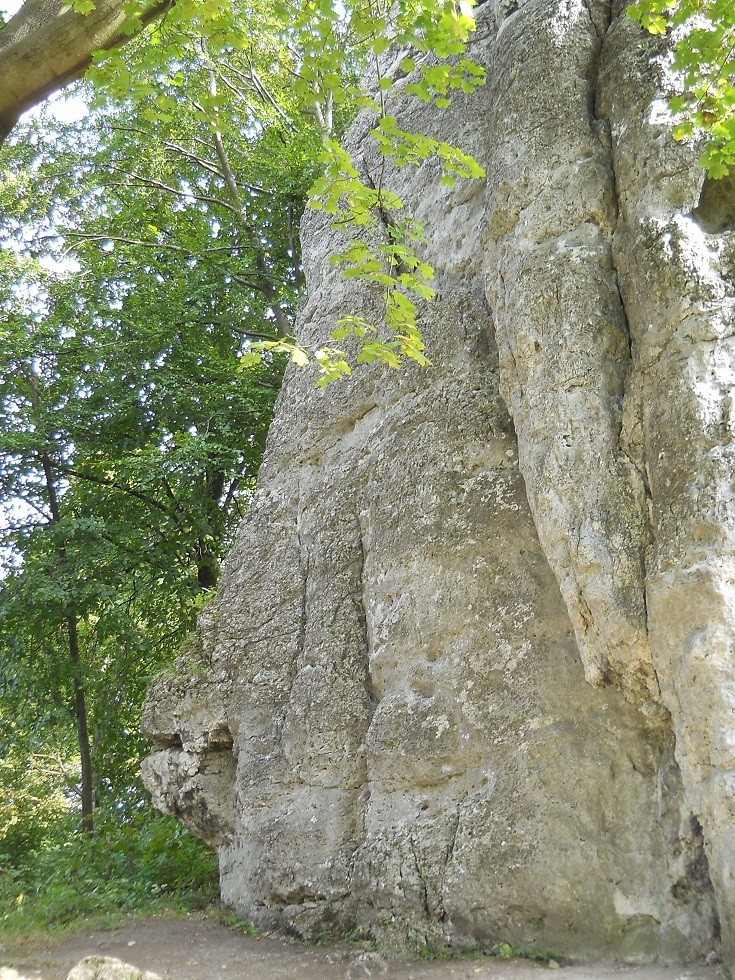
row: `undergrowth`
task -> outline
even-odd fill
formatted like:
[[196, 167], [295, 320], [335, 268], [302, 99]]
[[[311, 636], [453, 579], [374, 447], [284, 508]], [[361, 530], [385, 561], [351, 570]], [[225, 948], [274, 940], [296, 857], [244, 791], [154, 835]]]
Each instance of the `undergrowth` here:
[[15, 856], [0, 845], [0, 936], [4, 939], [26, 937], [38, 931], [69, 929], [85, 924], [108, 924], [117, 917], [128, 915], [145, 916], [202, 909], [218, 901], [219, 891], [216, 854], [214, 850], [190, 835], [175, 821], [145, 806], [132, 816], [98, 811], [94, 836], [80, 834], [76, 820], [71, 818], [54, 828], [53, 835], [37, 848]]
[[562, 959], [561, 954], [556, 952], [540, 948], [525, 946], [513, 946], [508, 943], [497, 943], [484, 952], [487, 955], [504, 959], [521, 958], [526, 959], [548, 965], [553, 962], [557, 962]]
[[561, 954], [540, 948], [524, 946], [513, 946], [507, 943], [498, 943], [488, 948], [477, 946], [460, 949], [449, 947], [436, 948], [426, 945], [416, 949], [416, 955], [419, 960], [436, 961], [476, 960], [488, 957], [498, 958], [507, 960], [516, 959], [524, 959], [546, 965], [552, 964], [562, 959]]
[[557, 966], [566, 959], [561, 953], [532, 945], [513, 945], [507, 942], [498, 942], [491, 945], [477, 944], [454, 946], [447, 942], [433, 942], [417, 933], [409, 934], [407, 946], [376, 937], [368, 928], [360, 927], [349, 930], [327, 930], [315, 941], [306, 940], [296, 935], [286, 935], [268, 932], [262, 933], [248, 920], [233, 912], [220, 915], [221, 923], [256, 940], [263, 936], [275, 936], [282, 941], [311, 947], [334, 946], [359, 948], [362, 952], [377, 952], [396, 962], [435, 961], [477, 961], [485, 958], [510, 959], [525, 959], [546, 966]]
[[235, 913], [225, 913], [220, 918], [221, 923], [231, 929], [256, 940], [260, 938], [260, 933], [250, 921], [241, 917]]
[[540, 947], [524, 945], [515, 945], [505, 942], [496, 943], [490, 946], [474, 945], [459, 948], [443, 944], [433, 944], [420, 940], [414, 941], [412, 955], [421, 960], [436, 961], [476, 960], [489, 957], [507, 960], [514, 959], [524, 959], [546, 965], [557, 963], [564, 958], [560, 953]]

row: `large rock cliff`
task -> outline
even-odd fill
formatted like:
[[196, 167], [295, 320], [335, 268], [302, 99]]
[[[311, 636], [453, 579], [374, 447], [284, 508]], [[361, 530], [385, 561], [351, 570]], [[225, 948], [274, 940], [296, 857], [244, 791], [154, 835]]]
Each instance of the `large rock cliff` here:
[[[726, 956], [735, 944], [735, 743], [733, 414], [735, 277], [735, 184], [706, 182], [694, 150], [673, 143], [663, 101], [665, 61], [615, 0], [489, 0], [480, 9], [471, 55], [488, 69], [488, 86], [439, 113], [395, 95], [392, 110], [405, 125], [461, 145], [487, 167], [487, 180], [442, 187], [435, 165], [394, 174], [394, 185], [427, 228], [427, 256], [437, 270], [438, 299], [423, 311], [431, 369], [369, 370], [322, 393], [306, 371], [288, 373], [254, 502], [225, 568], [219, 593], [200, 619], [200, 648], [148, 694], [144, 725], [156, 749], [143, 768], [155, 801], [219, 848], [223, 898], [253, 921], [309, 937], [359, 926], [403, 945], [508, 941], [576, 954], [678, 960], [703, 955], [723, 940]], [[326, 338], [338, 316], [376, 303], [368, 288], [343, 281], [328, 260], [337, 240], [322, 215], [311, 213], [302, 229], [309, 294], [301, 315], [302, 338]], [[358, 119], [348, 145], [368, 175], [380, 167], [367, 135], [372, 120]]]

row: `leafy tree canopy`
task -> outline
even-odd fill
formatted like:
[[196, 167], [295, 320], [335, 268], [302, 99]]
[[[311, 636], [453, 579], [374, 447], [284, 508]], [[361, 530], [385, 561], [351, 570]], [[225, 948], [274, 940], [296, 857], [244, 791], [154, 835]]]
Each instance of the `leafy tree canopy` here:
[[[296, 3], [291, 0], [261, 0], [245, 4], [224, 0], [182, 0], [149, 31], [132, 71], [127, 52], [99, 54], [91, 76], [104, 95], [148, 100], [148, 118], [166, 121], [177, 106], [180, 91], [161, 91], [161, 80], [175, 86], [190, 58], [191, 39], [195, 37], [196, 57], [207, 59], [215, 86], [197, 100], [198, 118], [216, 132], [222, 125], [222, 88], [217, 79], [219, 61], [241, 53], [251, 57], [259, 47], [265, 59], [277, 51], [289, 74], [289, 90], [279, 97], [283, 125], [295, 125], [291, 105], [296, 102], [318, 122], [323, 142], [317, 161], [323, 173], [313, 186], [309, 207], [327, 212], [343, 233], [353, 236], [349, 247], [334, 258], [348, 276], [361, 279], [384, 292], [384, 317], [377, 323], [349, 314], [337, 323], [332, 338], [336, 345], [350, 337], [358, 338], [356, 363], [379, 361], [396, 368], [406, 357], [427, 363], [417, 322], [416, 301], [431, 299], [433, 270], [419, 255], [423, 229], [403, 215], [403, 202], [381, 181], [377, 187], [359, 172], [336, 138], [340, 117], [362, 108], [374, 112], [376, 125], [371, 133], [381, 154], [398, 166], [419, 165], [431, 157], [440, 160], [445, 182], [483, 175], [482, 168], [459, 148], [401, 129], [385, 109], [384, 97], [398, 79], [412, 75], [402, 91], [446, 110], [451, 93], [468, 93], [484, 82], [484, 72], [463, 55], [474, 24], [470, 4], [464, 0], [403, 0], [398, 4], [371, 2], [346, 5], [329, 0]], [[252, 344], [242, 366], [258, 365], [264, 353], [283, 352], [303, 366], [314, 360], [321, 376], [316, 384], [324, 385], [352, 370], [343, 350], [331, 344], [308, 351], [288, 337]], [[404, 55], [396, 72], [385, 73], [381, 56], [391, 45]], [[130, 32], [138, 31], [148, 4], [128, 5]], [[372, 68], [370, 90], [361, 84], [360, 76], [366, 66]]]

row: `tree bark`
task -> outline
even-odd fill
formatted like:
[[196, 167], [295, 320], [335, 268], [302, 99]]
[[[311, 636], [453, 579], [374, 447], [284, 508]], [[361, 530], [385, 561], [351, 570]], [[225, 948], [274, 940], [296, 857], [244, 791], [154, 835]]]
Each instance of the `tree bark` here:
[[[90, 64], [95, 50], [119, 46], [129, 40], [129, 35], [121, 33], [120, 28], [126, 18], [123, 0], [96, 0], [95, 9], [85, 15], [77, 14], [64, 0], [26, 0], [21, 9], [0, 32], [0, 145], [4, 142], [22, 113], [81, 76]], [[146, 24], [159, 16], [172, 6], [173, 0], [155, 0], [148, 5], [142, 21]]]

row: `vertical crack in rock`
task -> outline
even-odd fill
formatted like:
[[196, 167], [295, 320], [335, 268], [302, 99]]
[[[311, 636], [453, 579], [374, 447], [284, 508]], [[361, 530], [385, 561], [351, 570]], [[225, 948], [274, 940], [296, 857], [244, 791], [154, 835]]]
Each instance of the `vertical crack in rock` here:
[[[359, 618], [363, 636], [364, 664], [364, 686], [369, 708], [369, 717], [366, 728], [368, 730], [378, 702], [378, 697], [372, 681], [370, 662], [370, 638], [367, 615], [368, 599], [365, 564], [366, 560], [365, 547], [365, 533], [360, 512], [361, 501], [366, 492], [366, 487], [364, 483], [357, 492], [355, 517], [358, 539], [357, 602]], [[349, 876], [351, 882], [355, 873], [354, 862], [355, 854], [364, 842], [367, 833], [366, 816], [371, 796], [370, 772], [364, 741], [359, 750], [362, 754], [363, 776], [361, 792], [355, 799], [355, 831], [352, 850], [350, 857]]]
[[[494, 69], [502, 77], [494, 129], [508, 135], [490, 148], [490, 175], [494, 186], [488, 231], [487, 280], [500, 351], [501, 391], [512, 416], [519, 443], [520, 464], [539, 535], [569, 611], [590, 683], [617, 683], [631, 701], [642, 706], [661, 723], [658, 686], [647, 640], [644, 556], [648, 519], [644, 487], [620, 444], [626, 376], [630, 359], [629, 333], [610, 254], [616, 218], [614, 179], [602, 124], [595, 116], [597, 65], [610, 12], [607, 4], [528, 2], [504, 25]], [[548, 43], [533, 45], [520, 74], [516, 59], [522, 33], [543, 35]]]
[[356, 598], [358, 610], [358, 615], [364, 639], [365, 660], [364, 665], [364, 685], [367, 696], [374, 712], [379, 700], [372, 679], [370, 664], [370, 639], [367, 615], [368, 601], [367, 583], [365, 567], [366, 562], [365, 541], [365, 534], [359, 508], [361, 500], [367, 493], [367, 486], [363, 485], [356, 493], [358, 506], [355, 512], [355, 521], [357, 530], [358, 558], [357, 580], [359, 584]]
[[[646, 470], [642, 420], [643, 411], [642, 394], [634, 368], [634, 341], [628, 317], [625, 295], [620, 288], [617, 250], [614, 233], [620, 222], [620, 204], [610, 122], [601, 107], [600, 75], [606, 40], [614, 19], [612, 4], [595, 0], [583, 0], [600, 42], [590, 73], [590, 114], [595, 132], [606, 154], [611, 176], [611, 190], [613, 202], [614, 225], [612, 231], [603, 229], [610, 249], [610, 259], [622, 315], [622, 327], [627, 343], [627, 363], [620, 392], [621, 412], [617, 449], [628, 465], [630, 482], [636, 498], [646, 500], [638, 527], [643, 538], [637, 542], [640, 556], [640, 592], [643, 609], [643, 620], [647, 631], [648, 619], [646, 579], [646, 569], [652, 541], [651, 516], [651, 493]], [[660, 697], [660, 689], [656, 678], [657, 693]]]
[[304, 505], [301, 481], [301, 477], [299, 474], [297, 500], [295, 511], [295, 532], [298, 554], [298, 561], [301, 583], [300, 596], [300, 610], [298, 630], [295, 652], [289, 673], [290, 685], [286, 701], [290, 700], [299, 664], [303, 657], [306, 641], [307, 619], [307, 601], [309, 578], [309, 553], [302, 536], [301, 529], [302, 513]]
[[445, 896], [450, 866], [453, 859], [460, 827], [462, 805], [466, 802], [467, 794], [465, 792], [463, 801], [457, 803], [454, 812], [450, 817], [450, 822], [446, 847], [441, 860], [441, 869], [440, 884], [438, 890], [438, 900], [437, 919], [443, 923], [447, 918], [447, 911], [445, 905]]
[[445, 870], [452, 860], [457, 839], [460, 821], [460, 806], [457, 806], [455, 815], [453, 819], [452, 825], [446, 851], [444, 858], [444, 862]]
[[[729, 258], [735, 246], [727, 184], [713, 196], [693, 148], [673, 143], [661, 93], [668, 87], [661, 44], [644, 43], [621, 9], [610, 29], [603, 54], [601, 99], [610, 122], [622, 217], [614, 239], [621, 289], [627, 301], [633, 345], [633, 384], [640, 406], [636, 440], [648, 474], [654, 540], [647, 575], [648, 622], [652, 654], [665, 704], [673, 716], [676, 750], [689, 805], [701, 825], [711, 878], [717, 898], [723, 940], [730, 961], [735, 963], [735, 664], [732, 654], [735, 643], [735, 497], [735, 420], [732, 409], [732, 390], [735, 379], [735, 343], [732, 326], [735, 310], [735, 285]], [[680, 896], [704, 870], [701, 861], [689, 861], [676, 888]]]
[[430, 905], [428, 888], [422, 868], [422, 863], [417, 852], [415, 839], [412, 834], [409, 838], [409, 845], [414, 861], [415, 868], [418, 879], [422, 906], [425, 917], [429, 922], [432, 918], [432, 910]]

